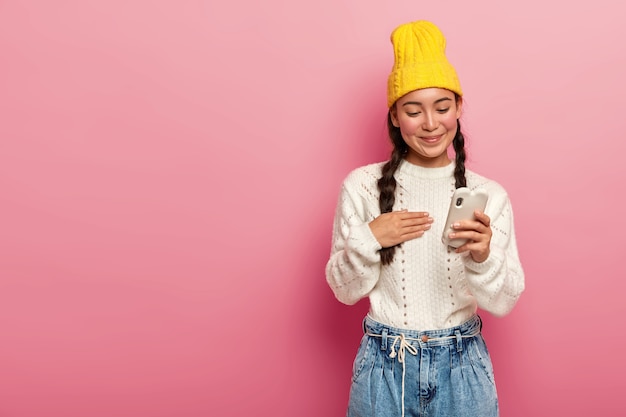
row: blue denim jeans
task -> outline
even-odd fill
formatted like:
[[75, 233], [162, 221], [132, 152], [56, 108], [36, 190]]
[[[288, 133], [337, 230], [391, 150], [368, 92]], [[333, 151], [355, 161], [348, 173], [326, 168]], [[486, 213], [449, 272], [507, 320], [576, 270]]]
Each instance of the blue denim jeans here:
[[492, 365], [486, 345], [480, 332], [482, 325], [480, 317], [476, 315], [460, 326], [436, 331], [414, 331], [395, 328], [376, 322], [368, 316], [363, 322], [365, 334], [362, 339], [354, 363], [347, 417], [398, 417], [402, 416], [457, 417], [498, 417], [498, 403]]

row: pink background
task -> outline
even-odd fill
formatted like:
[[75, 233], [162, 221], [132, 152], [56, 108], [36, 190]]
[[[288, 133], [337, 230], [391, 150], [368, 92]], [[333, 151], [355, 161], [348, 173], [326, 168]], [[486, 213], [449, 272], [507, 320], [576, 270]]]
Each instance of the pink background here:
[[623, 12], [611, 1], [440, 2], [353, 0], [286, 1], [0, 0], [0, 417], [221, 416], [267, 415], [309, 417], [345, 415], [352, 363], [367, 302], [349, 308], [336, 301], [325, 282], [324, 269], [330, 248], [332, 218], [341, 180], [354, 167], [387, 158], [389, 149], [384, 132], [386, 78], [393, 59], [388, 35], [396, 25], [411, 20], [432, 19], [448, 37], [448, 55], [460, 75], [466, 98], [464, 125], [469, 140], [470, 167], [504, 184], [514, 204], [519, 245], [528, 287], [513, 313], [500, 320], [485, 314], [485, 334], [493, 356], [503, 416], [624, 416], [624, 309], [623, 186], [626, 175], [623, 104], [626, 97]]

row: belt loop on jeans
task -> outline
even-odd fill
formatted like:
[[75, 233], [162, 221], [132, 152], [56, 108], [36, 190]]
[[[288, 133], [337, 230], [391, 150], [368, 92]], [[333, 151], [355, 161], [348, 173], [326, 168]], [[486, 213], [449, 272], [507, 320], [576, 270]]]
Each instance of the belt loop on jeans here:
[[382, 351], [386, 351], [387, 350], [388, 334], [388, 330], [387, 328], [383, 328], [381, 335], [381, 349]]
[[461, 352], [463, 350], [462, 345], [462, 337], [461, 332], [458, 328], [455, 332], [456, 341], [457, 347], [457, 352]]

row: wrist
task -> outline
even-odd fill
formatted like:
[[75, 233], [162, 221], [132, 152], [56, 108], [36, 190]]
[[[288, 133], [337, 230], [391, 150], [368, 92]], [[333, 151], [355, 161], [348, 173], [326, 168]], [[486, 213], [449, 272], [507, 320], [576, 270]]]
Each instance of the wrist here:
[[473, 261], [477, 263], [482, 263], [488, 259], [489, 255], [489, 251], [488, 251], [483, 254], [480, 254], [470, 253], [470, 255]]

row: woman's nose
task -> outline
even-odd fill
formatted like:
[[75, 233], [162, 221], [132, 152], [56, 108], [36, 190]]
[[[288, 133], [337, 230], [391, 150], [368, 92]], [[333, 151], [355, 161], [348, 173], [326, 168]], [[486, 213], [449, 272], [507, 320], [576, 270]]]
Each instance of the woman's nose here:
[[424, 120], [423, 127], [424, 130], [431, 131], [435, 130], [437, 127], [437, 122], [435, 117], [432, 113], [428, 112], [427, 112], [425, 116], [426, 116]]

